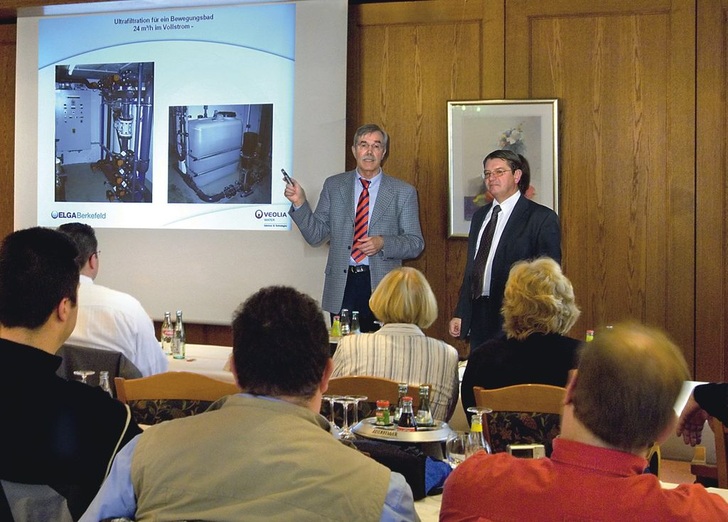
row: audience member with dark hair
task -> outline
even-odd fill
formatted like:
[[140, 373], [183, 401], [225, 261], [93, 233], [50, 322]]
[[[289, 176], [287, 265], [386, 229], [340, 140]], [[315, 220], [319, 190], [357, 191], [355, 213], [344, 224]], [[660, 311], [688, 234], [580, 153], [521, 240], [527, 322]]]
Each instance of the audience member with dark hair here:
[[718, 496], [707, 492], [701, 484], [682, 484], [674, 489], [663, 489], [657, 476], [643, 471], [647, 466], [646, 456], [653, 443], [660, 443], [670, 436], [676, 425], [674, 404], [688, 375], [687, 365], [678, 347], [661, 331], [635, 324], [624, 324], [600, 333], [580, 355], [578, 369], [572, 372], [566, 392], [561, 423], [561, 436], [554, 441], [554, 449], [550, 458], [530, 459], [517, 458], [507, 453], [487, 454], [481, 451], [469, 457], [453, 471], [445, 483], [439, 520], [538, 520], [543, 522], [570, 520], [657, 520], [661, 521], [728, 520], [728, 503]]
[[535, 260], [518, 262], [511, 268], [504, 294], [502, 311], [505, 336], [488, 341], [471, 352], [463, 377], [461, 394], [464, 409], [475, 406], [474, 386], [492, 389], [519, 384], [535, 383], [562, 386], [566, 386], [569, 370], [576, 367], [576, 357], [580, 341], [566, 336], [579, 317], [580, 311], [576, 304], [572, 285], [562, 272], [560, 265], [550, 258], [540, 258]]
[[129, 444], [114, 462], [112, 472], [82, 520], [97, 522], [110, 517], [158, 518], [177, 520], [416, 520], [411, 489], [404, 478], [338, 441], [330, 434], [328, 422], [318, 414], [333, 366], [329, 356], [328, 334], [321, 310], [313, 299], [289, 287], [268, 287], [252, 295], [237, 311], [233, 320], [233, 366], [242, 394], [231, 395], [218, 410], [154, 425]]
[[75, 243], [79, 251], [78, 262], [80, 269], [79, 303], [78, 318], [75, 329], [69, 337], [68, 343], [84, 347], [120, 352], [136, 366], [143, 376], [165, 372], [168, 367], [168, 361], [161, 349], [160, 344], [156, 336], [153, 322], [139, 301], [130, 295], [95, 283], [100, 267], [100, 253], [94, 229], [89, 225], [77, 222], [60, 225], [59, 230], [70, 237]]
[[[2, 411], [7, 424], [0, 432], [0, 479], [14, 483], [47, 485], [64, 497], [74, 520], [81, 516], [99, 488], [117, 450], [141, 430], [131, 419], [128, 408], [101, 390], [78, 382], [68, 382], [55, 374], [62, 361], [55, 354], [73, 330], [76, 321], [79, 268], [76, 262], [77, 249], [69, 238], [56, 231], [38, 227], [15, 232], [6, 237], [0, 248], [0, 349], [4, 361], [0, 369], [0, 393], [6, 400]], [[45, 516], [60, 519], [61, 512], [50, 514], [44, 510]]]
[[438, 311], [437, 302], [430, 286], [424, 275], [419, 270], [409, 267], [403, 267], [392, 270], [385, 276], [375, 290], [370, 300], [370, 306], [374, 314], [384, 325], [378, 332], [343, 337], [334, 355], [334, 377], [354, 375], [381, 377], [414, 385], [427, 384], [431, 386], [431, 408], [434, 419], [449, 420], [458, 399], [458, 355], [456, 349], [441, 340], [428, 337], [421, 331], [436, 320]]

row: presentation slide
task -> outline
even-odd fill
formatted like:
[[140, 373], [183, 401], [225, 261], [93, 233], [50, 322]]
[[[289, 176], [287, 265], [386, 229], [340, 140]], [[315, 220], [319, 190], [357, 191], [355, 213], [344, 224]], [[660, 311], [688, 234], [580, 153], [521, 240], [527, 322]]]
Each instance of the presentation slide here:
[[222, 7], [195, 7], [40, 19], [38, 29], [38, 224], [52, 226], [76, 220], [105, 228], [159, 228], [238, 230], [289, 230], [288, 203], [282, 195], [284, 184], [280, 169], [292, 169], [294, 105], [296, 3]]
[[326, 177], [343, 171], [352, 136], [346, 136], [347, 0], [246, 1], [210, 0], [127, 1], [22, 8], [18, 12], [14, 222], [16, 230], [37, 225], [54, 227], [79, 220], [96, 228], [102, 264], [95, 282], [136, 296], [154, 319], [160, 320], [166, 311], [182, 310], [188, 322], [228, 325], [234, 311], [244, 299], [265, 285], [289, 285], [320, 300], [328, 247], [310, 247], [289, 219], [282, 169], [300, 182], [314, 208]]

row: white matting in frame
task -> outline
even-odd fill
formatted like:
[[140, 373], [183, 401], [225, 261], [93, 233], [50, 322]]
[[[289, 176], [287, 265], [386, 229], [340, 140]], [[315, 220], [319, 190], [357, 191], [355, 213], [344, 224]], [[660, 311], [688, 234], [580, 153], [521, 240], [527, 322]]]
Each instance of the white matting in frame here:
[[557, 137], [558, 101], [554, 99], [535, 100], [504, 100], [448, 101], [449, 194], [449, 237], [467, 237], [473, 212], [493, 199], [485, 190], [482, 177], [484, 157], [496, 149], [509, 149], [524, 156], [528, 160], [531, 171], [531, 179], [527, 197], [558, 212], [558, 148]]

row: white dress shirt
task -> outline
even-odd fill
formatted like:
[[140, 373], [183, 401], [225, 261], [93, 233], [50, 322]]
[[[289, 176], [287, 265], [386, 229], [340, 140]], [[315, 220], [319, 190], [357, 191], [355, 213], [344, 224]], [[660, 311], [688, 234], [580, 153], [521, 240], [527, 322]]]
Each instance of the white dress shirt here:
[[75, 328], [68, 340], [68, 344], [121, 352], [146, 376], [167, 371], [168, 362], [156, 337], [153, 322], [138, 300], [128, 294], [95, 284], [90, 277], [81, 274], [78, 295], [78, 316]]

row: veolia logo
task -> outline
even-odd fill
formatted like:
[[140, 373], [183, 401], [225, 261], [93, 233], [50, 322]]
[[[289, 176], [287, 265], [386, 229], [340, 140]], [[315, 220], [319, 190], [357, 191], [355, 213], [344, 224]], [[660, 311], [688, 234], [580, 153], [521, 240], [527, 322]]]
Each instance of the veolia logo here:
[[255, 211], [255, 216], [258, 220], [259, 219], [263, 217], [263, 211], [259, 209]]

